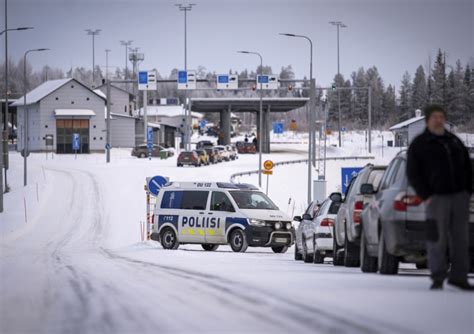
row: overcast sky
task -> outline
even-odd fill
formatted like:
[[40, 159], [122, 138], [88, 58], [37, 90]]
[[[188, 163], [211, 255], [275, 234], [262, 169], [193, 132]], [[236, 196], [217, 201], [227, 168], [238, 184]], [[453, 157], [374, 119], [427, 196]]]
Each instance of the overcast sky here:
[[[236, 50], [257, 50], [264, 56], [264, 64], [272, 66], [275, 73], [282, 67], [291, 63], [298, 79], [309, 73], [309, 46], [305, 40], [278, 36], [279, 31], [308, 35], [314, 42], [314, 71], [317, 83], [323, 86], [329, 84], [337, 70], [336, 51], [336, 28], [327, 23], [332, 20], [341, 20], [349, 27], [340, 31], [341, 71], [347, 78], [351, 72], [361, 66], [368, 67], [376, 65], [385, 81], [399, 86], [402, 74], [406, 70], [413, 74], [419, 64], [428, 65], [429, 54], [434, 58], [438, 48], [446, 49], [448, 62], [453, 64], [458, 57], [464, 63], [474, 56], [474, 0], [195, 0], [196, 6], [188, 16], [188, 68], [195, 68], [199, 65], [218, 72], [256, 68], [258, 61], [256, 56], [237, 54]], [[105, 66], [105, 49], [111, 49], [109, 65], [124, 67], [125, 52], [118, 40], [133, 40], [133, 45], [145, 53], [145, 61], [139, 66], [143, 69], [156, 67], [161, 74], [168, 75], [172, 68], [184, 68], [184, 15], [173, 5], [180, 1], [155, 0], [9, 0], [8, 18], [9, 28], [20, 26], [33, 26], [35, 30], [9, 33], [9, 52], [17, 61], [28, 48], [49, 47], [51, 51], [41, 54], [31, 54], [29, 59], [36, 69], [46, 64], [67, 70], [71, 67], [82, 66], [91, 67], [92, 61], [91, 37], [86, 35], [85, 28], [103, 29], [96, 39], [96, 64]], [[2, 2], [1, 31], [4, 26]], [[0, 42], [3, 49], [3, 36]]]

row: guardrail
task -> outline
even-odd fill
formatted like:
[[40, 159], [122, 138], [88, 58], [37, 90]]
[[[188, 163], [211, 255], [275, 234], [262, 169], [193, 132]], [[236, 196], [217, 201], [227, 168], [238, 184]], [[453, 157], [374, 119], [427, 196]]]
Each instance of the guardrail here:
[[[374, 156], [350, 156], [348, 157], [328, 157], [327, 156], [326, 161], [346, 160], [371, 160], [375, 158]], [[290, 165], [290, 164], [307, 163], [309, 159], [297, 159], [299, 160], [294, 160], [275, 162], [273, 166]], [[237, 173], [235, 173], [230, 176], [230, 182], [234, 182], [235, 177], [245, 176], [249, 176], [254, 174], [258, 174], [259, 170], [252, 170], [250, 171], [243, 172]], [[324, 159], [316, 159], [316, 161], [322, 160], [321, 161]]]

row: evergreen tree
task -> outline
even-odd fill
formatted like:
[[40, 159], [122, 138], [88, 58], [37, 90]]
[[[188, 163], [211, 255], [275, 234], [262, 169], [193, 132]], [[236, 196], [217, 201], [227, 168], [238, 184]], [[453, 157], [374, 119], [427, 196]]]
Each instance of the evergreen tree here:
[[399, 111], [396, 116], [396, 121], [403, 121], [408, 119], [414, 116], [412, 111], [411, 106], [410, 96], [412, 96], [412, 90], [411, 77], [409, 73], [405, 72], [403, 76], [399, 93], [400, 94]]
[[353, 107], [352, 118], [355, 124], [359, 125], [367, 121], [368, 99], [368, 93], [366, 89], [364, 89], [367, 85], [365, 71], [363, 67], [360, 67], [357, 72], [352, 72], [352, 85], [355, 89], [352, 97]]
[[428, 102], [428, 88], [424, 70], [421, 65], [417, 68], [413, 82], [412, 91], [411, 102], [411, 106], [413, 110], [420, 109], [424, 108]]
[[383, 97], [385, 89], [383, 81], [379, 74], [377, 67], [373, 66], [367, 70], [366, 75], [366, 79], [367, 85], [371, 87], [371, 97], [372, 117], [372, 121], [374, 125], [381, 125], [384, 121], [382, 103], [383, 105]]
[[446, 68], [444, 56], [440, 48], [432, 71], [432, 78], [433, 82], [432, 91], [431, 102], [442, 105], [442, 106], [446, 106], [446, 91], [447, 87], [446, 74]]
[[389, 125], [393, 125], [396, 121], [397, 106], [396, 99], [396, 95], [394, 87], [391, 85], [389, 85], [383, 95], [382, 107], [384, 115], [383, 121], [381, 124], [385, 126]]
[[464, 81], [464, 75], [462, 66], [460, 61], [458, 60], [456, 64], [456, 68], [449, 73], [447, 81], [446, 100], [446, 105], [450, 119], [453, 123], [458, 124], [462, 123], [469, 110], [469, 106], [465, 102], [465, 97], [468, 96], [468, 87], [465, 86]]

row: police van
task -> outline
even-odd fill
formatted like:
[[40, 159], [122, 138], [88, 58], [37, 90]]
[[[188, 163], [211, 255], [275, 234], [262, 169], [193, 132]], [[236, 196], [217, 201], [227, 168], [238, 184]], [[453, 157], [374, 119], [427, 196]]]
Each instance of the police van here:
[[284, 213], [263, 193], [257, 188], [249, 184], [190, 182], [170, 182], [160, 189], [153, 214], [153, 226], [151, 239], [159, 241], [164, 249], [177, 249], [180, 244], [201, 244], [203, 249], [209, 251], [214, 251], [221, 245], [229, 244], [234, 252], [245, 252], [248, 246], [263, 247], [271, 247], [275, 253], [284, 253], [293, 244], [295, 232], [289, 217]]

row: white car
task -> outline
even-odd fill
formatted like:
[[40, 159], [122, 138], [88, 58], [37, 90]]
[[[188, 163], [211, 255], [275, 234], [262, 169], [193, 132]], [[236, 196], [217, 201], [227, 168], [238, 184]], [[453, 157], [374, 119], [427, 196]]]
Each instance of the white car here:
[[160, 242], [164, 249], [177, 249], [180, 244], [201, 244], [204, 250], [213, 251], [217, 249], [219, 245], [229, 244], [234, 252], [245, 252], [248, 246], [261, 247], [271, 247], [274, 253], [283, 253], [294, 243], [294, 230], [290, 218], [277, 207], [267, 196], [252, 185], [214, 182], [173, 182], [166, 185], [159, 191], [153, 215], [153, 223], [151, 239]]
[[219, 152], [219, 153], [221, 156], [223, 161], [230, 161], [230, 153], [227, 149], [226, 146], [220, 145], [215, 146], [215, 147]]

